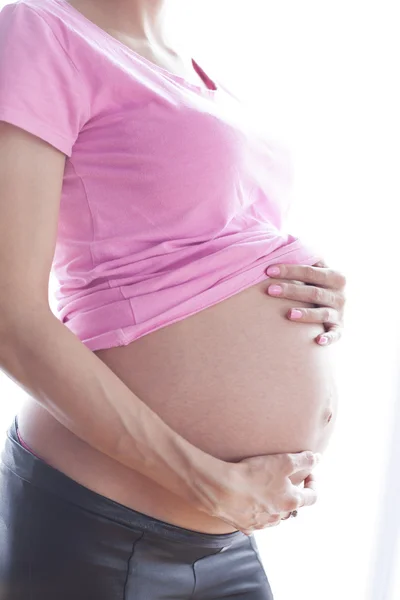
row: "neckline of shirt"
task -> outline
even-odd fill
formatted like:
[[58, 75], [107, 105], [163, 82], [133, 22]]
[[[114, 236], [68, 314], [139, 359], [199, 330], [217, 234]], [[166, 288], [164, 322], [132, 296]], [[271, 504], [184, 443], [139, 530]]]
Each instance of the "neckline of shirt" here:
[[128, 54], [132, 55], [138, 60], [150, 68], [159, 72], [168, 78], [178, 82], [191, 89], [203, 95], [207, 95], [214, 96], [219, 90], [219, 88], [213, 79], [211, 79], [195, 59], [191, 56], [191, 61], [194, 69], [203, 80], [207, 87], [205, 88], [190, 81], [184, 77], [174, 73], [162, 67], [146, 58], [110, 34], [88, 18], [66, 0], [49, 0], [63, 6], [64, 9], [69, 11], [96, 32], [119, 47]]

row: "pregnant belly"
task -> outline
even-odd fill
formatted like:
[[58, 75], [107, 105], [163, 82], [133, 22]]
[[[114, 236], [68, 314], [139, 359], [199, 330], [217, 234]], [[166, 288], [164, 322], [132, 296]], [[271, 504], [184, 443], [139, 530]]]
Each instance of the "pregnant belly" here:
[[265, 294], [266, 282], [262, 283], [186, 319], [141, 338], [129, 346], [96, 352], [141, 399], [155, 411], [175, 430], [197, 446], [219, 458], [230, 461], [239, 460], [247, 456], [287, 451], [295, 452], [307, 449], [322, 451], [326, 444], [335, 402], [335, 393], [330, 348], [320, 348], [313, 340], [322, 330], [322, 326], [293, 323], [284, 318], [288, 308], [300, 304], [284, 300], [271, 298]]
[[[301, 305], [296, 302], [270, 298], [265, 292], [267, 285], [264, 281], [222, 302], [181, 321], [156, 331], [126, 346], [97, 351], [97, 355], [146, 403], [172, 428], [196, 446], [218, 458], [228, 461], [237, 461], [245, 457], [282, 452], [296, 452], [304, 450], [324, 451], [329, 439], [336, 415], [336, 391], [332, 370], [331, 349], [319, 347], [313, 340], [322, 330], [321, 326], [289, 322], [285, 317], [288, 308]], [[52, 465], [99, 493], [147, 514], [191, 529], [219, 533], [233, 531], [230, 526], [196, 510], [143, 476], [120, 465], [94, 450], [61, 426], [35, 403], [22, 414], [21, 432], [27, 437], [26, 442]], [[29, 419], [25, 416], [28, 409], [31, 413]]]

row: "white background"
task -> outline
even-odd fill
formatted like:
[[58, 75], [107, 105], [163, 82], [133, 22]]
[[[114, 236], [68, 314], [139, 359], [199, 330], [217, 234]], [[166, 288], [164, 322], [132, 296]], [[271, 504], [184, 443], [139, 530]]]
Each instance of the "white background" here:
[[[210, 75], [221, 79], [258, 112], [261, 126], [286, 140], [294, 153], [296, 173], [292, 232], [322, 247], [329, 263], [345, 272], [349, 279], [346, 335], [337, 348], [337, 364], [340, 393], [340, 409], [335, 436], [320, 468], [320, 499], [318, 504], [272, 530], [256, 534], [265, 567], [277, 600], [394, 600], [400, 598], [399, 518], [395, 509], [400, 493], [400, 394], [398, 390], [397, 366], [399, 362], [399, 294], [398, 255], [399, 226], [400, 102], [399, 67], [400, 46], [398, 2], [383, 0], [292, 1], [230, 0], [176, 0], [171, 3], [171, 27], [195, 49], [196, 57]], [[0, 429], [5, 431], [24, 394], [9, 380], [0, 375]]]

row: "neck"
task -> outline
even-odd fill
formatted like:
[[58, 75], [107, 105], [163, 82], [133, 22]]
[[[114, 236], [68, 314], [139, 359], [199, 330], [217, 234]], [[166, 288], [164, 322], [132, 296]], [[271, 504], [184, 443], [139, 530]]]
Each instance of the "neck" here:
[[94, 15], [106, 24], [108, 30], [112, 30], [143, 43], [158, 46], [167, 46], [166, 16], [168, 0], [67, 0], [80, 11], [80, 9], [88, 15]]

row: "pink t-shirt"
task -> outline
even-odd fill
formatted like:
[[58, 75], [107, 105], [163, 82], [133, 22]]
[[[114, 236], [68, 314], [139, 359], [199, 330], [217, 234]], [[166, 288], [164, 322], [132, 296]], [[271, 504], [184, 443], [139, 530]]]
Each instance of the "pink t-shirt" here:
[[155, 330], [189, 316], [267, 278], [265, 267], [278, 262], [312, 264], [321, 257], [283, 230], [292, 176], [290, 159], [282, 145], [262, 134], [243, 104], [194, 60], [192, 65], [208, 84], [208, 90], [153, 64], [112, 37], [63, 0], [21, 0], [2, 9], [0, 16], [0, 118], [40, 137], [66, 155], [56, 248], [51, 270], [58, 284], [56, 292], [58, 318], [92, 350], [124, 345]]

